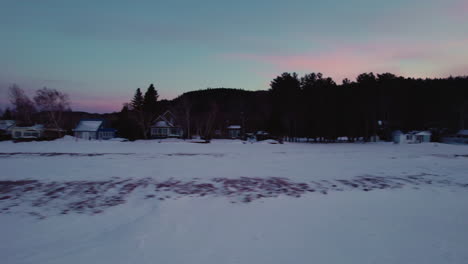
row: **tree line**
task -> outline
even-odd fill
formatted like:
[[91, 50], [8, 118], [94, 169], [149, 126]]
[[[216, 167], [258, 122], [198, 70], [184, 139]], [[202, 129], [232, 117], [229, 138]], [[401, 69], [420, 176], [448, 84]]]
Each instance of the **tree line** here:
[[270, 89], [272, 104], [271, 129], [274, 133], [291, 137], [307, 137], [317, 141], [335, 141], [340, 137], [347, 137], [351, 142], [360, 138], [369, 141], [376, 135], [385, 139], [390, 139], [391, 131], [398, 129], [403, 130], [432, 130], [436, 135], [442, 133], [464, 128], [464, 123], [466, 119], [465, 113], [468, 106], [468, 77], [462, 77], [439, 79], [417, 79], [400, 77], [390, 73], [379, 74], [365, 73], [358, 76], [355, 81], [345, 79], [341, 85], [336, 84], [332, 78], [326, 77], [319, 73], [311, 73], [300, 77], [294, 73], [284, 73], [272, 80]]
[[346, 79], [340, 84], [320, 73], [312, 73], [301, 75], [286, 72], [272, 79], [269, 90], [250, 91], [232, 88], [211, 88], [187, 92], [172, 100], [160, 100], [157, 88], [152, 84], [145, 90], [138, 88], [128, 102], [124, 104], [120, 112], [102, 115], [71, 112], [67, 94], [48, 88], [39, 89], [32, 100], [27, 97], [23, 90], [16, 86], [9, 87], [10, 102], [15, 108], [4, 111], [3, 119], [13, 118], [25, 123], [32, 122], [31, 117], [39, 117], [50, 126], [72, 129], [74, 124], [69, 121], [81, 118], [95, 118], [105, 116], [118, 131], [118, 136], [130, 139], [146, 139], [150, 137], [150, 129], [159, 115], [169, 109], [177, 118], [176, 125], [182, 127], [186, 138], [196, 135], [208, 139], [220, 136], [229, 125], [241, 125], [243, 133], [265, 131], [276, 137], [286, 137], [290, 139], [305, 138], [318, 142], [333, 142], [345, 137], [350, 141], [362, 140], [369, 141], [375, 136], [389, 140], [392, 130], [431, 130], [435, 136], [465, 128], [468, 106], [468, 77], [454, 77], [435, 79], [425, 79], [407, 78], [388, 73], [379, 74], [369, 73], [362, 73], [353, 81]]
[[[170, 101], [165, 100], [159, 101], [153, 85], [150, 86], [144, 96], [138, 88], [132, 101], [124, 107], [119, 114], [116, 123], [123, 136], [130, 138], [147, 138], [152, 121], [165, 110], [170, 110], [177, 116], [178, 125], [184, 128], [185, 137], [190, 137], [195, 134], [208, 139], [215, 137], [229, 125], [241, 125], [244, 132], [268, 131], [272, 135], [291, 139], [306, 138], [318, 142], [333, 142], [345, 137], [350, 141], [362, 140], [369, 141], [375, 136], [389, 140], [392, 130], [431, 130], [435, 136], [464, 128], [467, 117], [468, 99], [468, 77], [452, 77], [440, 79], [423, 79], [407, 78], [388, 73], [379, 74], [369, 73], [360, 74], [355, 81], [343, 80], [342, 84], [338, 84], [331, 78], [319, 73], [311, 73], [300, 76], [295, 73], [286, 73], [278, 76], [271, 81], [269, 90], [261, 91], [251, 91], [229, 88], [211, 88], [185, 93]], [[135, 126], [141, 127], [139, 134], [135, 134]]]

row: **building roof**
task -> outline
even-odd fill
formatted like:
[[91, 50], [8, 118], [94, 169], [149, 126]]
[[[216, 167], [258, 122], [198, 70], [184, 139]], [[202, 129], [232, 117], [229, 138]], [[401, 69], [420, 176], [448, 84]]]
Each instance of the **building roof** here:
[[104, 120], [96, 119], [86, 119], [80, 121], [77, 126], [73, 131], [84, 132], [89, 132], [89, 131], [93, 132], [97, 132], [101, 126], [103, 124]]
[[407, 135], [417, 135], [426, 136], [430, 136], [433, 134], [429, 131], [411, 131], [407, 133], [405, 133], [400, 130], [396, 130], [392, 132], [393, 137], [394, 136]]
[[16, 122], [13, 120], [0, 120], [0, 130], [5, 130], [9, 128], [10, 127], [14, 126]]
[[432, 135], [431, 132], [427, 131], [418, 131], [420, 132], [416, 132], [415, 135], [432, 136], [430, 135]]
[[162, 120], [158, 121], [152, 126], [155, 127], [175, 127], [172, 124], [166, 121]]
[[15, 126], [10, 129], [14, 130], [31, 130], [40, 131], [44, 130], [44, 125], [40, 124], [35, 124], [37, 125], [24, 127], [20, 126]]
[[459, 130], [457, 133], [457, 135], [468, 135], [468, 130]]
[[239, 125], [231, 125], [226, 128], [228, 129], [241, 129], [241, 126]]
[[168, 110], [161, 115], [157, 117], [152, 127], [178, 127], [175, 125], [176, 121], [175, 116]]

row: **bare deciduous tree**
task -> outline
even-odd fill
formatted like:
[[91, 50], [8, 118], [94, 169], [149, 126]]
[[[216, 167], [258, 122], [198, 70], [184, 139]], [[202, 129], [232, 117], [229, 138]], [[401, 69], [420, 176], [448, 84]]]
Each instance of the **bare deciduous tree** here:
[[201, 124], [200, 126], [202, 129], [202, 137], [206, 142], [210, 142], [211, 138], [212, 138], [213, 128], [217, 115], [219, 111], [219, 108], [216, 102], [212, 102], [211, 104], [210, 111], [208, 112], [204, 115], [204, 119], [201, 120]]
[[33, 102], [18, 85], [14, 84], [9, 87], [9, 99], [11, 104], [15, 107], [14, 111], [15, 115], [17, 121], [28, 124], [32, 124], [32, 116], [36, 111], [36, 109]]
[[50, 89], [46, 87], [37, 90], [34, 99], [39, 110], [45, 112], [47, 116], [48, 125], [49, 125], [57, 129], [61, 128], [63, 112], [70, 111], [70, 104], [69, 99], [67, 94], [58, 91], [54, 89]]
[[190, 100], [186, 97], [183, 97], [182, 102], [182, 107], [185, 119], [186, 125], [186, 138], [191, 139], [191, 130], [190, 126], [191, 118], [191, 112], [192, 104]]

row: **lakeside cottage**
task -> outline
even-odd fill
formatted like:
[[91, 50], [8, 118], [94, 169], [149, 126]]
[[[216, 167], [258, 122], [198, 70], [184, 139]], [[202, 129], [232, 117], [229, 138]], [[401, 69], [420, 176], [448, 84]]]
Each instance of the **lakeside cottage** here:
[[38, 125], [24, 127], [20, 126], [15, 126], [11, 128], [10, 127], [11, 133], [11, 135], [13, 139], [37, 139], [43, 137], [44, 131], [44, 126], [40, 124], [36, 124]]
[[161, 115], [156, 119], [151, 127], [150, 133], [152, 138], [183, 138], [183, 129], [177, 124], [177, 120], [173, 113], [168, 110]]
[[430, 142], [431, 140], [432, 133], [428, 131], [413, 131], [406, 133], [401, 132], [403, 131], [397, 130], [392, 133], [393, 142], [397, 144], [406, 144], [423, 143]]
[[75, 129], [73, 129], [74, 135], [76, 138], [88, 140], [95, 140], [93, 139], [104, 140], [114, 138], [116, 130], [112, 128], [105, 128], [105, 119], [82, 119], [80, 121]]

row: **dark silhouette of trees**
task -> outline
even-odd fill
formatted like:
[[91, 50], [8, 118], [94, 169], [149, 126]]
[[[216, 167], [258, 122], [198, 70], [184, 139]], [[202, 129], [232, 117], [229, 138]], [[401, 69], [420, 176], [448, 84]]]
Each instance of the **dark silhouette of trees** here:
[[159, 96], [158, 93], [153, 84], [151, 84], [145, 94], [143, 100], [142, 107], [144, 112], [149, 114], [153, 114], [153, 115], [158, 112], [158, 106], [157, 101]]
[[137, 89], [133, 98], [131, 101], [130, 105], [133, 110], [139, 110], [139, 111], [143, 110], [143, 103], [144, 99], [140, 89], [141, 88], [137, 88]]
[[[336, 99], [337, 95], [337, 88], [335, 82], [330, 78], [323, 78], [322, 73], [310, 73], [301, 78], [301, 82], [300, 99], [299, 104], [302, 105], [300, 114], [303, 116], [302, 121], [302, 133], [299, 133], [301, 137], [309, 137], [317, 141], [326, 141], [337, 137], [337, 108], [338, 107]], [[312, 114], [314, 113], [321, 113], [319, 114]]]
[[24, 124], [29, 125], [33, 123], [33, 116], [36, 112], [36, 108], [33, 101], [27, 96], [23, 89], [15, 84], [11, 85], [8, 90], [9, 92], [9, 96], [10, 102], [14, 107], [14, 116], [16, 120], [20, 123]]
[[13, 108], [4, 111], [1, 119], [14, 119], [22, 126], [44, 121], [49, 125], [71, 130], [80, 118], [108, 118], [118, 130], [118, 136], [130, 139], [148, 138], [151, 126], [158, 115], [168, 109], [177, 117], [177, 123], [183, 127], [185, 136], [199, 135], [207, 139], [222, 137], [229, 125], [241, 125], [244, 132], [266, 131], [277, 137], [284, 137], [292, 142], [302, 137], [315, 142], [333, 142], [346, 139], [351, 142], [359, 140], [370, 141], [376, 136], [389, 140], [393, 130], [431, 130], [436, 140], [441, 135], [466, 128], [468, 121], [468, 76], [437, 79], [423, 79], [407, 78], [388, 73], [362, 73], [354, 80], [345, 79], [338, 85], [334, 80], [319, 73], [309, 73], [302, 76], [285, 72], [273, 79], [268, 90], [252, 91], [230, 88], [211, 88], [187, 92], [172, 100], [159, 100], [158, 92], [152, 83], [144, 93], [138, 88], [130, 102], [124, 106], [120, 112], [102, 115], [68, 111], [68, 99], [64, 94], [52, 89], [39, 89], [33, 102], [20, 87], [14, 85], [9, 88], [9, 98]]
[[[151, 84], [144, 96], [138, 88], [131, 103], [118, 114], [118, 127], [121, 136], [129, 138], [146, 138], [152, 119], [162, 112], [168, 110], [175, 114], [179, 125], [183, 126], [186, 138], [196, 134], [207, 139], [223, 135], [229, 125], [241, 125], [244, 132], [268, 131], [272, 135], [294, 141], [300, 137], [315, 142], [335, 142], [339, 140], [356, 141], [371, 141], [377, 136], [384, 139], [391, 139], [392, 130], [423, 130], [430, 129], [434, 136], [464, 128], [468, 117], [468, 77], [451, 77], [443, 79], [423, 79], [405, 78], [389, 73], [362, 73], [354, 80], [345, 79], [338, 85], [334, 80], [319, 73], [311, 73], [299, 76], [295, 73], [283, 73], [272, 80], [268, 91], [251, 91], [229, 88], [211, 88], [184, 93], [173, 100], [158, 100], [157, 90]], [[140, 127], [140, 133], [132, 133], [136, 127]]]
[[12, 120], [13, 118], [12, 112], [11, 112], [10, 108], [6, 108], [5, 111], [4, 111], [1, 119], [6, 120]]
[[132, 117], [138, 125], [141, 133], [141, 137], [145, 139], [149, 138], [150, 128], [153, 122], [160, 113], [158, 101], [157, 100], [159, 96], [158, 93], [153, 84], [151, 84], [146, 91], [144, 97], [139, 87], [138, 89], [137, 89], [133, 98], [127, 108], [133, 112], [127, 115]]
[[244, 127], [246, 131], [267, 130], [271, 109], [270, 96], [267, 91], [247, 91], [239, 89], [229, 88], [209, 88], [209, 89], [187, 92], [169, 102], [164, 109], [169, 110], [176, 115], [179, 122], [183, 127], [184, 131], [188, 131], [185, 136], [197, 135], [208, 139], [221, 136], [227, 132], [226, 129], [229, 125], [240, 125]]
[[139, 127], [138, 123], [136, 122], [136, 118], [134, 117], [134, 113], [131, 112], [131, 108], [128, 103], [123, 105], [122, 109], [117, 115], [117, 119], [114, 123], [113, 125], [117, 130], [117, 136], [119, 137], [126, 138], [130, 140], [134, 140], [140, 138], [141, 138], [140, 131], [139, 129], [134, 129]]
[[298, 103], [301, 95], [301, 88], [300, 81], [296, 73], [284, 73], [272, 81], [270, 85], [270, 91], [272, 102], [273, 113], [271, 121], [271, 128], [272, 132], [278, 135], [287, 135], [290, 137], [294, 138], [298, 136], [299, 128], [300, 104]]
[[[346, 78], [341, 85], [337, 85], [331, 78], [326, 78], [320, 73], [309, 73], [300, 78], [294, 73], [284, 73], [272, 80], [270, 90], [272, 110], [270, 118], [269, 131], [279, 136], [285, 136], [293, 140], [298, 136], [308, 138], [318, 142], [333, 142], [342, 137], [346, 137], [350, 141], [362, 140], [371, 141], [377, 136], [384, 139], [390, 139], [391, 131], [396, 129], [407, 130], [417, 130], [430, 129], [434, 131], [463, 129], [467, 121], [468, 101], [468, 77], [461, 77], [441, 79], [418, 79], [398, 77], [390, 73], [377, 74], [371, 73], [364, 73], [358, 76], [354, 82]], [[300, 79], [300, 85], [296, 82]]]
[[192, 107], [192, 103], [187, 95], [179, 99], [179, 103], [177, 108], [175, 111], [182, 119], [184, 122], [185, 130], [184, 134], [187, 139], [191, 139], [191, 121]]
[[70, 104], [68, 95], [64, 93], [58, 91], [54, 89], [50, 89], [46, 87], [37, 90], [34, 99], [37, 107], [41, 112], [46, 114], [46, 125], [50, 127], [58, 130], [59, 136], [61, 135], [61, 129], [63, 126], [63, 113], [66, 111], [70, 111]]

